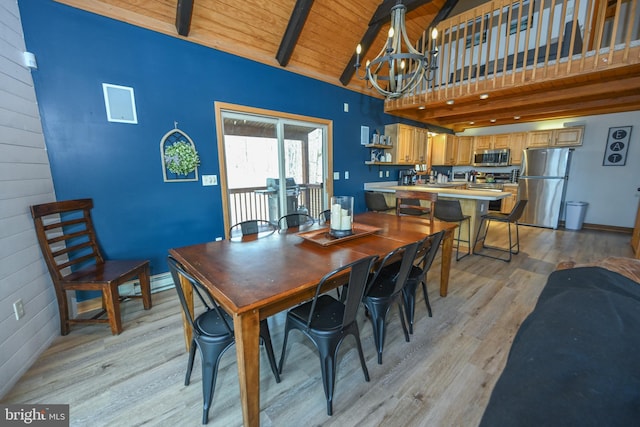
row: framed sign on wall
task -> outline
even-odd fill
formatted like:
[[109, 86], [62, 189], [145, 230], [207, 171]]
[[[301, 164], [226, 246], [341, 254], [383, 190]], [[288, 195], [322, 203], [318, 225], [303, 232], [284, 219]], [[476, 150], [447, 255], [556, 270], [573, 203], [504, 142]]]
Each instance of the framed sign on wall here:
[[621, 127], [613, 127], [609, 128], [604, 155], [603, 166], [624, 166], [626, 163], [626, 159], [628, 151], [632, 126], [625, 126]]

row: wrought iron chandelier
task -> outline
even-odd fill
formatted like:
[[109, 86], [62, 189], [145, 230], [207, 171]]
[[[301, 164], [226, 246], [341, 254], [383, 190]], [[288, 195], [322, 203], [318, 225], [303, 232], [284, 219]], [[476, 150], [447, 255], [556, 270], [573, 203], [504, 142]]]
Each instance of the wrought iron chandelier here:
[[[389, 30], [387, 42], [375, 58], [366, 62], [363, 76], [358, 76], [358, 71], [360, 67], [360, 55], [363, 49], [359, 43], [356, 50], [357, 56], [355, 66], [358, 78], [366, 80], [369, 84], [388, 99], [397, 98], [408, 92], [412, 91], [423, 81], [430, 82], [435, 76], [435, 72], [438, 67], [436, 62], [438, 51], [435, 41], [439, 32], [434, 28], [431, 33], [431, 50], [422, 53], [413, 47], [408, 38], [405, 25], [406, 6], [399, 1], [391, 10], [391, 26]], [[407, 46], [406, 53], [402, 49], [402, 41]]]

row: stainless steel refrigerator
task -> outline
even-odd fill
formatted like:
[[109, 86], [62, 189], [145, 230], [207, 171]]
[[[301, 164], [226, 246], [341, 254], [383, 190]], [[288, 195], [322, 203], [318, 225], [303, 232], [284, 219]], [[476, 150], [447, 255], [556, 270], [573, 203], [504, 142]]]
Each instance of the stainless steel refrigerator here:
[[524, 213], [518, 223], [556, 229], [563, 209], [566, 190], [566, 183], [568, 179], [569, 167], [572, 150], [568, 148], [540, 148], [524, 150], [522, 167], [519, 179], [519, 198], [528, 200]]

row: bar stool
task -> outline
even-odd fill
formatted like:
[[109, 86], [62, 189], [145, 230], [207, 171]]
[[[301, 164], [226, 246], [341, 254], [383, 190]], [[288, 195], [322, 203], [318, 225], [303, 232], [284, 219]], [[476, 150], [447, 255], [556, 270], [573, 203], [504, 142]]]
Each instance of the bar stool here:
[[[474, 255], [475, 254], [500, 260], [507, 262], [511, 261], [512, 255], [519, 254], [519, 242], [518, 221], [522, 214], [527, 203], [527, 200], [519, 200], [509, 214], [493, 213], [483, 215], [480, 224], [474, 244]], [[486, 245], [485, 242], [491, 221], [506, 223], [508, 224], [509, 244], [508, 248]], [[475, 249], [480, 240], [482, 243], [482, 248], [490, 249], [508, 253], [508, 257], [493, 256], [486, 253], [480, 253]], [[514, 244], [512, 238], [511, 223], [515, 224], [516, 238]], [[484, 226], [486, 222], [486, 228]], [[484, 232], [482, 232], [484, 227]]]
[[367, 210], [377, 212], [382, 212], [391, 210], [393, 207], [387, 205], [385, 197], [382, 193], [373, 192], [369, 191], [365, 191], [365, 202]]
[[[458, 261], [470, 254], [471, 243], [470, 238], [470, 216], [463, 214], [459, 200], [447, 200], [439, 199], [435, 202], [434, 213], [434, 217], [439, 220], [447, 222], [458, 222], [458, 230], [456, 250], [456, 261]], [[461, 256], [459, 256], [459, 247], [461, 239], [462, 226], [464, 221], [468, 221], [467, 234], [467, 239], [461, 241], [467, 243], [467, 252]]]

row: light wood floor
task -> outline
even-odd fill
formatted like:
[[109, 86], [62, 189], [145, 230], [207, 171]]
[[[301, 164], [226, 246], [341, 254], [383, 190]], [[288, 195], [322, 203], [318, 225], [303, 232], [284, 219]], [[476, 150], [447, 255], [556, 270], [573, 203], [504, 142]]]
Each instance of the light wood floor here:
[[[512, 339], [522, 321], [532, 309], [548, 275], [560, 261], [590, 262], [608, 256], [632, 256], [629, 235], [589, 230], [571, 231], [521, 227], [521, 251], [510, 264], [474, 255], [453, 263], [448, 297], [438, 296], [439, 255], [429, 275], [430, 298], [435, 316], [429, 319], [421, 296], [416, 309], [417, 323], [409, 344], [404, 341], [396, 311], [390, 317], [382, 365], [377, 365], [370, 324], [361, 311], [359, 321], [371, 382], [365, 383], [351, 337], [345, 340], [339, 355], [333, 417], [327, 416], [318, 356], [300, 332], [292, 332], [281, 384], [276, 384], [264, 354], [261, 350], [261, 424], [266, 426], [474, 426], [478, 424], [493, 387], [505, 363]], [[154, 294], [154, 307], [150, 312], [143, 311], [139, 300], [123, 303], [124, 333], [113, 337], [105, 325], [74, 327], [70, 335], [58, 338], [4, 399], [2, 403], [70, 403], [71, 426], [200, 426], [202, 405], [199, 357], [189, 386], [183, 386], [186, 361], [177, 296], [173, 290]], [[210, 417], [211, 426], [238, 426], [242, 424], [234, 350], [223, 356]], [[269, 319], [277, 358], [281, 352], [284, 312]]]

